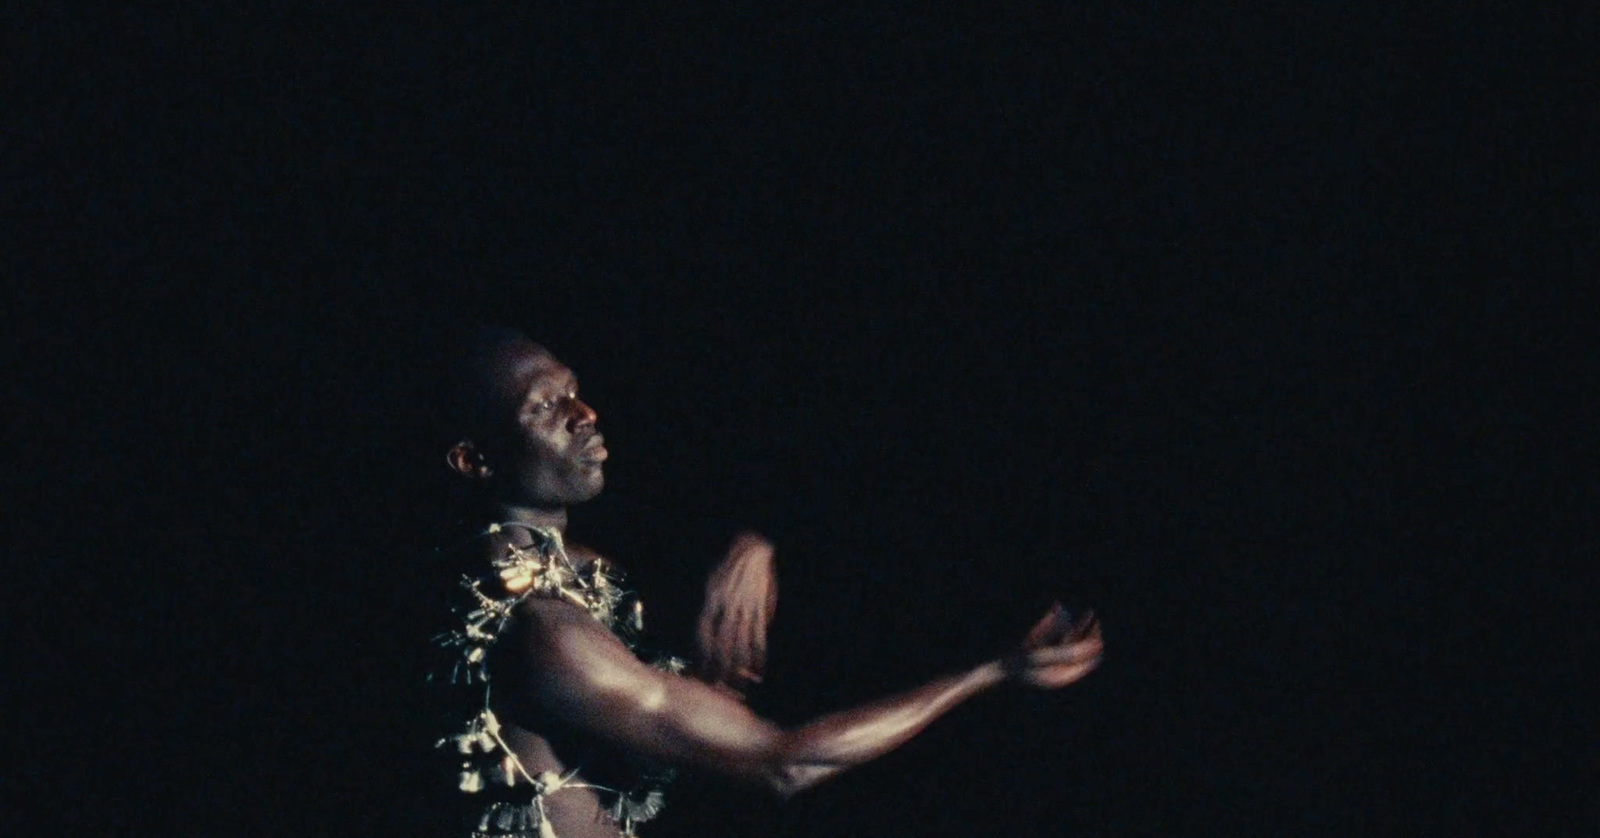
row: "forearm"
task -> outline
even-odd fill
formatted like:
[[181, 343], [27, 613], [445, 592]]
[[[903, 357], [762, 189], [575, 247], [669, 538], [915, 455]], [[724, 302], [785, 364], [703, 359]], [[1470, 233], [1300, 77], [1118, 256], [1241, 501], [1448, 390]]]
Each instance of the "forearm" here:
[[623, 749], [674, 764], [695, 765], [767, 787], [786, 798], [846, 769], [874, 759], [905, 743], [955, 706], [1011, 677], [997, 660], [884, 699], [824, 716], [788, 731], [753, 714], [749, 708], [701, 682], [645, 668], [612, 636], [585, 614], [564, 603], [540, 601], [529, 606], [529, 615], [544, 622], [523, 641], [529, 654], [524, 690], [557, 718], [606, 739]]
[[999, 662], [989, 662], [960, 674], [944, 677], [904, 693], [819, 718], [785, 734], [780, 759], [770, 783], [781, 796], [788, 797], [849, 768], [877, 758], [904, 744], [941, 716], [963, 702], [999, 684], [1006, 678]]

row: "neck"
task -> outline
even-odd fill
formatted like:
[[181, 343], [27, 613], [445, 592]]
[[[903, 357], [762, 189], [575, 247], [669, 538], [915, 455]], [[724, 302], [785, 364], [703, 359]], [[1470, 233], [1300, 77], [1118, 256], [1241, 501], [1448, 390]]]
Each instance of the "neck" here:
[[567, 526], [567, 511], [565, 506], [547, 507], [538, 507], [507, 503], [501, 503], [494, 507], [498, 522], [518, 522], [537, 527], [552, 528], [564, 534]]

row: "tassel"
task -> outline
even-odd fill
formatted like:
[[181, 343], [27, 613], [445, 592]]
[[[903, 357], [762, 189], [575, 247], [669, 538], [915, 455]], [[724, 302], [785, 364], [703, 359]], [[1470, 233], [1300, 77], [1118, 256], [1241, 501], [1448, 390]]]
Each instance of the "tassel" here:
[[554, 829], [550, 822], [548, 813], [544, 806], [543, 795], [541, 794], [534, 798], [533, 808], [538, 816], [538, 824], [539, 838], [558, 838]]
[[[500, 723], [489, 708], [487, 654], [511, 622], [515, 608], [530, 596], [549, 596], [578, 605], [634, 649], [635, 634], [643, 630], [643, 606], [636, 596], [618, 586], [624, 578], [599, 558], [579, 569], [567, 554], [559, 531], [518, 524], [494, 524], [487, 530], [491, 534], [504, 532], [508, 526], [525, 528], [534, 539], [531, 545], [506, 544], [502, 557], [490, 561], [499, 578], [462, 576], [460, 586], [471, 596], [471, 607], [455, 610], [462, 623], [458, 630], [437, 635], [433, 642], [456, 653], [450, 681], [484, 684], [483, 709], [465, 725], [463, 733], [438, 741], [440, 748], [452, 740], [465, 761], [458, 776], [461, 792], [476, 793], [492, 785], [532, 785], [521, 795], [532, 800], [522, 804], [495, 803], [488, 806], [474, 838], [559, 838], [544, 806], [544, 797], [568, 785], [596, 789], [620, 797], [607, 811], [621, 837], [635, 838], [638, 824], [655, 816], [662, 808], [661, 786], [671, 777], [647, 775], [633, 794], [574, 781], [577, 771], [564, 777], [548, 770], [531, 778], [499, 738]], [[654, 660], [652, 666], [672, 672], [682, 672], [682, 660], [667, 658]], [[495, 584], [510, 595], [490, 596], [483, 588]], [[502, 759], [486, 758], [497, 751]]]

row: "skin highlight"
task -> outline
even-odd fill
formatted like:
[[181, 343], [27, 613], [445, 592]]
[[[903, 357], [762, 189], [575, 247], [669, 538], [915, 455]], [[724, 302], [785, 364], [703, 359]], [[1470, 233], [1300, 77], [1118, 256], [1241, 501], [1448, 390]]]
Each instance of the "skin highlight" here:
[[[496, 705], [504, 723], [506, 740], [530, 772], [573, 770], [550, 732], [557, 726], [616, 749], [669, 763], [706, 769], [786, 798], [899, 747], [958, 704], [1007, 683], [1053, 690], [1081, 680], [1098, 665], [1104, 647], [1100, 629], [1092, 614], [1072, 624], [1058, 605], [1044, 616], [1014, 652], [885, 698], [784, 729], [755, 714], [740, 701], [744, 689], [760, 680], [777, 592], [772, 545], [756, 533], [742, 533], [710, 578], [698, 633], [702, 663], [695, 679], [643, 665], [619, 639], [580, 608], [561, 600], [525, 599], [494, 657]], [[566, 507], [594, 498], [604, 486], [603, 465], [607, 458], [595, 411], [579, 397], [576, 376], [543, 348], [523, 338], [500, 345], [483, 366], [491, 423], [475, 437], [462, 438], [445, 456], [454, 474], [481, 487], [488, 515], [566, 531]], [[561, 838], [617, 838], [618, 828], [600, 813], [600, 799], [584, 788], [550, 794], [545, 805]], [[509, 543], [528, 547], [532, 536], [513, 526], [488, 537], [485, 556], [499, 555]], [[568, 544], [573, 559], [583, 564], [600, 558], [586, 547]]]

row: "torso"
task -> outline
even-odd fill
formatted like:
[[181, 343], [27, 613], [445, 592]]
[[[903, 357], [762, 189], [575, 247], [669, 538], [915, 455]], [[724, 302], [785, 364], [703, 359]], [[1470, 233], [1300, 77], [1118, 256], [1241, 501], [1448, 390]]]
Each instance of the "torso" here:
[[[549, 716], [534, 702], [518, 702], [513, 678], [501, 677], [494, 680], [497, 687], [493, 708], [501, 721], [503, 738], [530, 775], [537, 776], [547, 771], [569, 779], [569, 784], [543, 798], [545, 810], [558, 838], [621, 838], [621, 828], [605, 811], [611, 799], [590, 788], [574, 787], [595, 784], [614, 788], [627, 786], [630, 782], [620, 754]], [[509, 527], [489, 537], [488, 557], [501, 554], [509, 542], [525, 548], [533, 542], [530, 535], [520, 528]], [[565, 550], [575, 566], [584, 569], [602, 556], [587, 547], [568, 543]], [[494, 657], [501, 666], [527, 665], [503, 654]]]
[[[566, 787], [545, 797], [545, 809], [559, 838], [620, 838], [620, 828], [605, 812], [600, 796], [593, 789]], [[575, 767], [562, 760], [548, 739], [541, 734], [512, 722], [504, 722], [503, 733], [505, 740], [530, 772], [536, 775], [546, 770], [564, 777]], [[588, 780], [581, 771], [573, 777], [572, 782], [586, 784]]]

